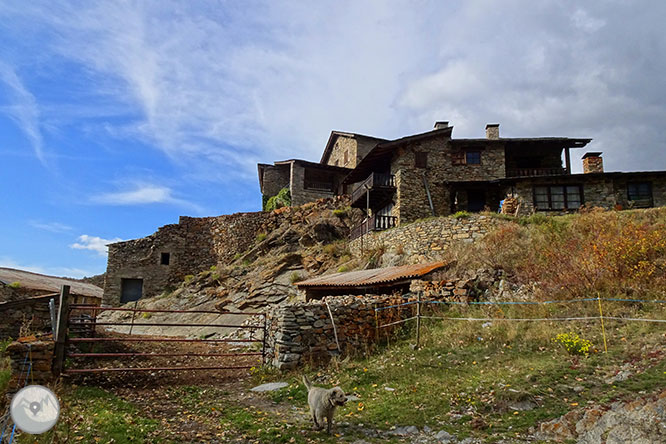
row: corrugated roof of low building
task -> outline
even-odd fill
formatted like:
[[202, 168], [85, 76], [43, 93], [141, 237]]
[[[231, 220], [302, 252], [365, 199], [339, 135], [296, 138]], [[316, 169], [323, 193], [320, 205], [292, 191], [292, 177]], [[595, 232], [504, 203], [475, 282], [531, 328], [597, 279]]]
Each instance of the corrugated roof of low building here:
[[299, 282], [294, 284], [300, 288], [323, 287], [363, 287], [390, 283], [424, 276], [447, 265], [445, 262], [433, 262], [431, 263], [400, 266], [339, 273], [331, 274]]

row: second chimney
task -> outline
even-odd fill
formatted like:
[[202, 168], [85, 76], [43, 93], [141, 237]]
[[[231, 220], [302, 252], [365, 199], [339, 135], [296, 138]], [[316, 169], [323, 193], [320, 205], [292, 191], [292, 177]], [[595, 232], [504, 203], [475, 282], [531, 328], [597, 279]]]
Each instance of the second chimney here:
[[486, 127], [486, 138], [489, 139], [496, 140], [500, 138], [499, 135], [499, 124], [487, 124]]
[[602, 152], [588, 152], [582, 156], [583, 164], [583, 173], [587, 174], [590, 173], [604, 173], [603, 160], [601, 156]]
[[434, 125], [434, 128], [435, 130], [448, 128], [449, 126], [449, 122], [447, 121], [436, 121]]

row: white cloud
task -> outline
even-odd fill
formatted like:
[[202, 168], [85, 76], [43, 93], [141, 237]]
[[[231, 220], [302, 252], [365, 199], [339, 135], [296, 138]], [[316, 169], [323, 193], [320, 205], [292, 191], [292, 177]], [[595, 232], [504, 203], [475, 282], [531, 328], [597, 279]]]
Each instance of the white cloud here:
[[32, 227], [51, 232], [56, 233], [62, 233], [70, 231], [73, 229], [72, 227], [58, 222], [49, 222], [29, 221], [29, 223]]
[[99, 204], [112, 205], [137, 205], [160, 204], [166, 204], [173, 205], [190, 209], [198, 213], [202, 213], [203, 209], [198, 205], [180, 198], [175, 197], [172, 189], [166, 186], [140, 182], [136, 182], [125, 186], [123, 190], [98, 194], [91, 197], [91, 202]]
[[[50, 31], [45, 51], [80, 65], [94, 78], [94, 94], [106, 107], [110, 97], [127, 108], [127, 118], [104, 122], [100, 127], [115, 137], [140, 139], [166, 153], [188, 176], [226, 181], [239, 179], [254, 180], [256, 163], [294, 157], [318, 159], [331, 128], [394, 138], [429, 129], [435, 120], [450, 120], [455, 127], [454, 137], [479, 137], [486, 122], [500, 122], [503, 135], [523, 136], [554, 135], [594, 137], [593, 148], [605, 151], [607, 166], [622, 169], [663, 167], [652, 162], [666, 142], [666, 90], [662, 74], [666, 69], [666, 43], [660, 18], [666, 14], [666, 6], [657, 2], [637, 8], [631, 4], [599, 2], [581, 7], [574, 1], [539, 2], [515, 0], [499, 5], [490, 1], [460, 2], [453, 6], [439, 2], [342, 2], [308, 4], [283, 2], [201, 2], [183, 7], [182, 2], [165, 0], [158, 3], [133, 2], [111, 3], [74, 2], [66, 5], [34, 2], [29, 6], [0, 5], [4, 19], [24, 19], [32, 28]], [[629, 128], [630, 136], [612, 137], [621, 127]], [[165, 199], [169, 190], [152, 190]], [[642, 149], [629, 153], [627, 143]]]
[[47, 165], [43, 150], [43, 141], [41, 131], [39, 127], [39, 110], [37, 102], [33, 94], [30, 93], [12, 67], [0, 60], [0, 81], [6, 85], [9, 89], [11, 100], [9, 104], [0, 106], [0, 112], [3, 112], [18, 124], [29, 140], [32, 146], [34, 153], [37, 158], [43, 165]]
[[70, 248], [77, 249], [85, 250], [89, 250], [93, 251], [97, 253], [101, 256], [106, 256], [108, 252], [108, 248], [107, 245], [113, 243], [123, 241], [119, 238], [109, 239], [105, 239], [95, 236], [90, 236], [85, 234], [78, 237], [78, 242], [70, 245]]

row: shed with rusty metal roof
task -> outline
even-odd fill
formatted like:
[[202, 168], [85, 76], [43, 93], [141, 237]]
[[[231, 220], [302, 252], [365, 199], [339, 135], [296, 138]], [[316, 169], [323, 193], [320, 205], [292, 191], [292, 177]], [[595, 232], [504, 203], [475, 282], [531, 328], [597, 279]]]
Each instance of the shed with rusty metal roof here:
[[319, 299], [325, 296], [355, 294], [382, 294], [403, 293], [408, 291], [411, 281], [415, 279], [430, 279], [432, 274], [447, 267], [445, 262], [431, 262], [431, 263], [408, 265], [330, 274], [299, 282], [295, 284], [299, 289], [305, 291], [306, 300]]

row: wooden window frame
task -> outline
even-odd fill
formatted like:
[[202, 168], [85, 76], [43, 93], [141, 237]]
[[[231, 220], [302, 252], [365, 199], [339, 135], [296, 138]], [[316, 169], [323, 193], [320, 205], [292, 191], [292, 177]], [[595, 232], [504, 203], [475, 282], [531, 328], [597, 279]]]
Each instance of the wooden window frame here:
[[[578, 211], [584, 204], [583, 186], [580, 184], [565, 184], [561, 185], [557, 184], [545, 184], [543, 185], [532, 185], [533, 199], [533, 203], [535, 211]], [[578, 187], [579, 203], [579, 208], [568, 208], [567, 187]], [[543, 187], [547, 189], [548, 204], [548, 208], [539, 208], [537, 204], [537, 196], [536, 189], [539, 187]], [[553, 208], [553, 204], [551, 188], [561, 188], [563, 192], [563, 200], [564, 208]]]
[[[479, 150], [466, 150], [464, 154], [465, 164], [466, 165], [480, 165], [482, 164], [482, 160], [481, 151]], [[467, 160], [470, 154], [477, 154], [478, 156], [478, 164], [477, 162], [471, 163]]]

